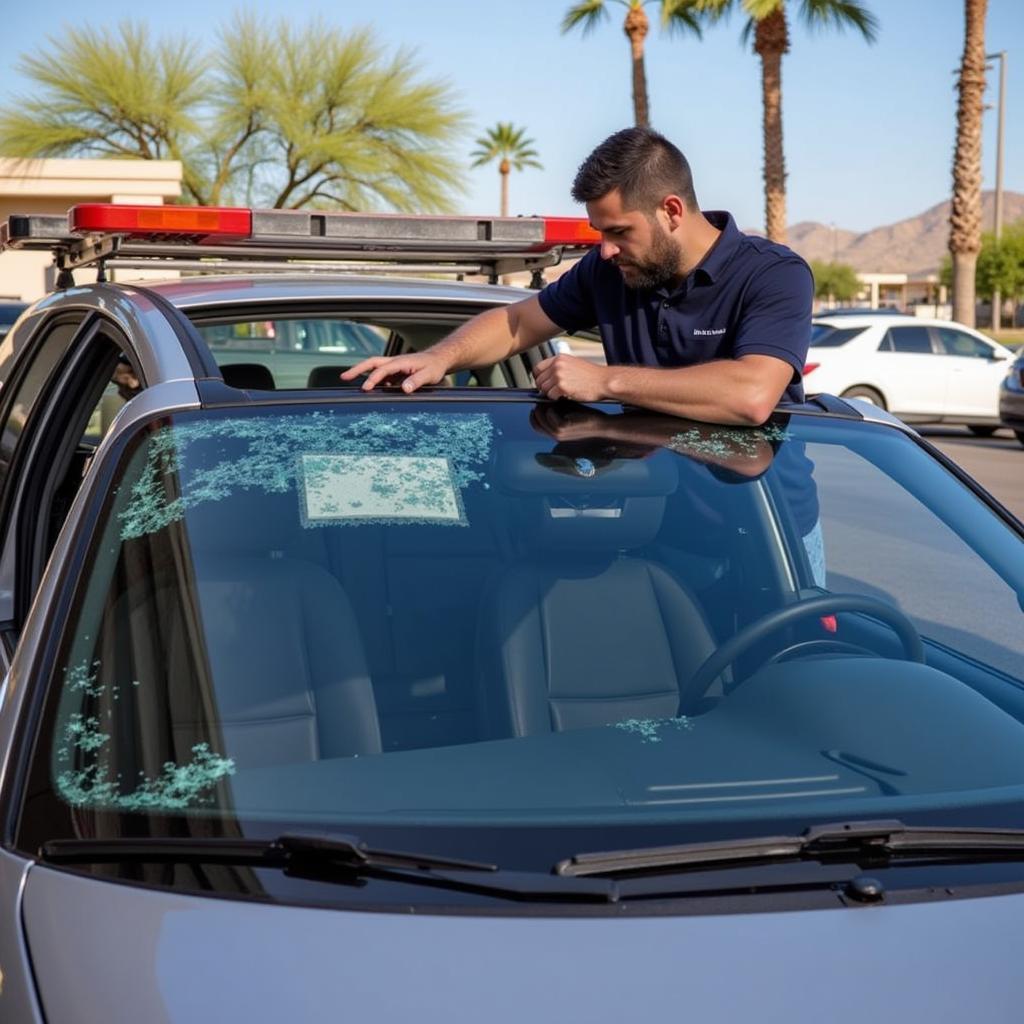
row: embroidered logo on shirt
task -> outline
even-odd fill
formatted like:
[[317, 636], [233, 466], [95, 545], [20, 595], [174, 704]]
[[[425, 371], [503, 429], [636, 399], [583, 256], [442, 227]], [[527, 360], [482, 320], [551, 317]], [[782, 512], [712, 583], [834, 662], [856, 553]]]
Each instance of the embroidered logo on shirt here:
[[707, 329], [695, 328], [692, 333], [696, 336], [717, 336], [724, 335], [728, 328], [719, 328]]

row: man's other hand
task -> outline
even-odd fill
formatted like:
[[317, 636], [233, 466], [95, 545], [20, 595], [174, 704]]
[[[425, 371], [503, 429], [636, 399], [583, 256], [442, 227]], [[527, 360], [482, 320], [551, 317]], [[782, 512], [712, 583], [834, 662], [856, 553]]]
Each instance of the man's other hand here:
[[342, 380], [350, 381], [363, 374], [367, 374], [367, 378], [361, 385], [362, 390], [371, 391], [379, 384], [398, 386], [406, 393], [411, 393], [424, 385], [436, 384], [443, 380], [448, 370], [445, 359], [428, 351], [390, 357], [371, 357], [343, 372], [340, 376]]
[[566, 398], [581, 402], [599, 401], [608, 396], [605, 385], [608, 368], [576, 356], [562, 354], [543, 360], [534, 369], [534, 376], [537, 388], [542, 394], [551, 399]]

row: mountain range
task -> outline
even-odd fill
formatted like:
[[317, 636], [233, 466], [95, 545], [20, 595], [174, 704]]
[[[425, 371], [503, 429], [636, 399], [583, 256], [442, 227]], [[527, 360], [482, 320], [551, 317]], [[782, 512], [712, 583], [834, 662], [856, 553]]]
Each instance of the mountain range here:
[[[788, 245], [807, 260], [815, 259], [845, 263], [862, 272], [905, 273], [913, 277], [936, 273], [948, 248], [950, 200], [932, 207], [917, 216], [860, 233], [816, 222], [800, 222], [788, 228]], [[1024, 193], [1003, 191], [1003, 222], [1005, 226], [1024, 217]], [[994, 191], [983, 192], [983, 230], [992, 230], [994, 211]]]

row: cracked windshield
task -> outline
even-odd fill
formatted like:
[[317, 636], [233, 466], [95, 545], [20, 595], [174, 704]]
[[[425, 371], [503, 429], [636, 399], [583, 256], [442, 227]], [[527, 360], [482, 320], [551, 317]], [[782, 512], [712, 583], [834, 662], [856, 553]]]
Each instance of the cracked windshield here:
[[754, 819], [767, 830], [786, 814], [837, 820], [1020, 797], [1024, 758], [1012, 705], [1021, 699], [1023, 563], [1006, 526], [899, 432], [821, 418], [777, 416], [762, 429], [718, 428], [647, 413], [518, 401], [441, 407], [407, 400], [397, 404], [268, 407], [176, 416], [151, 424], [127, 451], [78, 592], [51, 729], [51, 784], [71, 811], [321, 824], [342, 829], [364, 824], [699, 824], [727, 818]]

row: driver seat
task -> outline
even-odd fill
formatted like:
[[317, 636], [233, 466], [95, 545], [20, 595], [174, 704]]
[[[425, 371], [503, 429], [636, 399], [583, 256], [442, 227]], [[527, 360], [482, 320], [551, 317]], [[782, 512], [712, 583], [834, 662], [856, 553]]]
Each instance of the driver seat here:
[[678, 712], [681, 689], [716, 646], [703, 612], [691, 591], [665, 567], [637, 551], [654, 540], [663, 519], [668, 482], [655, 460], [629, 460], [621, 472], [592, 482], [563, 477], [555, 486], [575, 493], [519, 499], [519, 518], [525, 543], [532, 549], [505, 569], [484, 593], [478, 626], [477, 653], [481, 731], [485, 737], [523, 736], [605, 725], [633, 719], [674, 717]]

